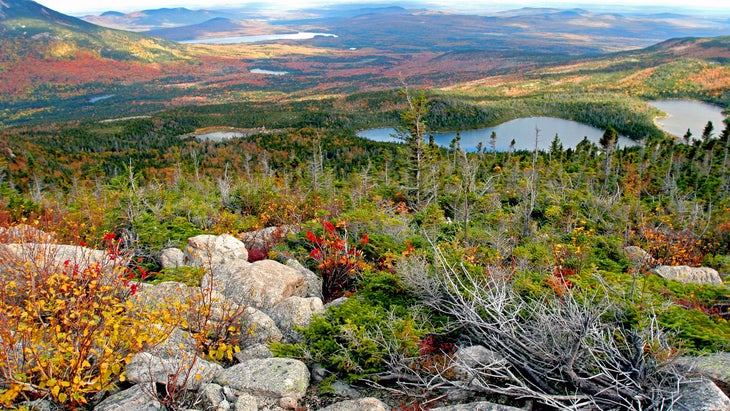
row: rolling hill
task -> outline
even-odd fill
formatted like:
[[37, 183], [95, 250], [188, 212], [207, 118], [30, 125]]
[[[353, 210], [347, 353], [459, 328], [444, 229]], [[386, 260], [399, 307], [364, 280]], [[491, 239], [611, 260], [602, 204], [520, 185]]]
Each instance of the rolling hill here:
[[206, 38], [217, 36], [266, 34], [290, 31], [316, 31], [336, 34], [348, 43], [327, 42], [326, 46], [341, 47], [379, 47], [393, 52], [400, 51], [509, 50], [536, 51], [574, 55], [598, 54], [646, 47], [670, 38], [730, 35], [730, 22], [720, 17], [671, 14], [627, 14], [596, 12], [583, 9], [525, 8], [488, 14], [459, 14], [412, 2], [408, 8], [391, 5], [344, 4], [290, 11], [284, 14], [258, 9], [191, 10], [181, 8], [149, 10], [125, 14], [113, 13], [83, 17], [88, 21], [112, 27], [123, 27], [173, 40]]
[[284, 27], [274, 26], [259, 21], [253, 20], [240, 21], [222, 17], [217, 17], [197, 24], [179, 27], [161, 28], [144, 32], [144, 34], [176, 41], [181, 41], [219, 37], [226, 37], [270, 34], [295, 33], [298, 31]]
[[122, 13], [113, 11], [109, 11], [98, 15], [92, 15], [84, 16], [82, 19], [88, 22], [101, 26], [133, 31], [143, 31], [199, 24], [212, 19], [221, 17], [226, 18], [230, 14], [211, 10], [192, 10], [180, 7], [178, 8], [165, 8], [140, 11], [129, 13]]

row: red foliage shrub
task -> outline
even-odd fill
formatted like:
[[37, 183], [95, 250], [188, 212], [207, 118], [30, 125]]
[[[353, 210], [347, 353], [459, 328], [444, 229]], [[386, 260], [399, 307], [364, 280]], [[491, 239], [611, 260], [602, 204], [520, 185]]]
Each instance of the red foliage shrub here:
[[[337, 224], [343, 228], [339, 230], [330, 222], [326, 221], [322, 223], [324, 235], [320, 236], [310, 231], [305, 234], [312, 247], [309, 257], [317, 262], [317, 270], [323, 279], [323, 293], [326, 300], [331, 300], [339, 297], [351, 289], [367, 265], [364, 260], [362, 251], [354, 245], [348, 244], [347, 231], [345, 224]], [[364, 245], [369, 242], [369, 238], [366, 234], [360, 237], [358, 245]]]

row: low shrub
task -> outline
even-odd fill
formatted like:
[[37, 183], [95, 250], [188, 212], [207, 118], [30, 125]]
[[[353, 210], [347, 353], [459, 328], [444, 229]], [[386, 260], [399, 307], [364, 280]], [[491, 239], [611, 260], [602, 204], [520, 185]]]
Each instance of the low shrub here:
[[148, 310], [134, 305], [127, 296], [136, 291], [136, 286], [127, 280], [135, 275], [124, 267], [124, 258], [120, 254], [112, 237], [106, 237], [110, 246], [105, 262], [67, 260], [59, 266], [55, 264], [52, 246], [28, 244], [29, 250], [19, 261], [4, 253], [3, 264], [7, 271], [0, 279], [0, 394], [0, 404], [9, 406], [21, 399], [49, 398], [65, 407], [74, 408], [87, 404], [96, 393], [113, 388], [116, 383], [124, 380], [123, 368], [133, 355], [150, 345], [160, 342], [172, 329], [164, 310]]
[[148, 282], [154, 284], [170, 281], [179, 282], [191, 287], [200, 285], [203, 278], [207, 272], [205, 268], [190, 266], [181, 266], [179, 267], [167, 267], [159, 272], [151, 274], [146, 280]]
[[352, 382], [365, 378], [376, 379], [388, 370], [387, 364], [392, 361], [394, 356], [418, 358], [423, 345], [423, 338], [428, 335], [438, 334], [428, 316], [416, 306], [409, 305], [414, 301], [412, 296], [399, 281], [395, 275], [387, 273], [367, 274], [361, 285], [361, 290], [339, 305], [330, 306], [323, 315], [316, 316], [307, 328], [299, 329], [303, 336], [303, 342], [296, 344], [273, 343], [272, 350], [277, 356], [289, 356], [312, 362], [317, 362], [334, 372], [340, 377]]

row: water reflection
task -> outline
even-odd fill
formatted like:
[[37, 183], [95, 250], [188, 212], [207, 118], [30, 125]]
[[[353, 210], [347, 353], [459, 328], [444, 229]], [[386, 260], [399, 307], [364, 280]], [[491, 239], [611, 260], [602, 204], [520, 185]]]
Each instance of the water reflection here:
[[[496, 140], [493, 147], [498, 151], [508, 151], [513, 139], [515, 143], [514, 150], [533, 150], [535, 146], [535, 137], [537, 132], [539, 150], [547, 150], [557, 134], [564, 148], [573, 148], [586, 137], [597, 145], [605, 130], [574, 121], [550, 117], [529, 117], [515, 119], [496, 126], [459, 132], [461, 149], [475, 152], [479, 143], [488, 150], [492, 149], [491, 135], [493, 131], [496, 135]], [[377, 141], [401, 141], [393, 137], [396, 131], [392, 128], [378, 128], [358, 132], [358, 136]], [[448, 147], [456, 135], [455, 131], [447, 133], [433, 133], [435, 143], [444, 147]], [[637, 145], [634, 141], [622, 136], [617, 144], [621, 147]]]

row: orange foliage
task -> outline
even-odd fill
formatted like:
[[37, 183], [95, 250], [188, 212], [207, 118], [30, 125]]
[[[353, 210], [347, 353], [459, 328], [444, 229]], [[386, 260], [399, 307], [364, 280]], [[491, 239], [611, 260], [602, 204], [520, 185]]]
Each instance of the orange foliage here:
[[726, 67], [709, 67], [701, 72], [689, 77], [689, 81], [700, 85], [702, 89], [709, 90], [725, 90], [730, 88], [730, 68]]
[[704, 245], [702, 239], [690, 229], [677, 230], [669, 229], [661, 229], [644, 226], [639, 229], [639, 234], [641, 239], [645, 244], [645, 250], [655, 258], [659, 265], [679, 265], [700, 266], [706, 254]]

